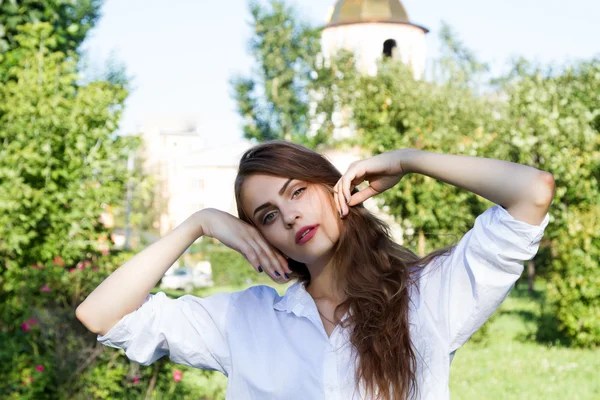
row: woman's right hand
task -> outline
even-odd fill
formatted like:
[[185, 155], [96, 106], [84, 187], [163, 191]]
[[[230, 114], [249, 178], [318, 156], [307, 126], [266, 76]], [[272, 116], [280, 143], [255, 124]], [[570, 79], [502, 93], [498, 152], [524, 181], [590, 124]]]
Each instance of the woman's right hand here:
[[246, 259], [254, 268], [257, 272], [261, 272], [260, 267], [274, 280], [278, 282], [286, 282], [290, 279], [285, 277], [292, 272], [289, 267], [287, 261], [279, 251], [270, 245], [258, 230], [253, 226], [226, 212], [212, 208], [209, 208], [198, 211], [203, 235], [217, 239], [222, 243], [243, 255]]

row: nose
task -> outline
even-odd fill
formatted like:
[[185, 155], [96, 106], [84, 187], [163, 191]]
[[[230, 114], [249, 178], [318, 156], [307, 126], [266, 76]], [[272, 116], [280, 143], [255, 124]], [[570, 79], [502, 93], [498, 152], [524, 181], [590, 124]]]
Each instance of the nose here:
[[282, 219], [284, 223], [287, 228], [292, 228], [296, 220], [300, 218], [300, 214], [297, 210], [293, 209], [289, 209], [285, 210], [281, 210], [282, 215]]

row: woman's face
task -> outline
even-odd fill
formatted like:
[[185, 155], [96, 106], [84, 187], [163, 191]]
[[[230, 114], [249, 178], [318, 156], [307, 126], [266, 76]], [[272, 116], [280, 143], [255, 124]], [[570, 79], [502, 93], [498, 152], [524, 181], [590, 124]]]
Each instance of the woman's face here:
[[[331, 201], [331, 195], [321, 186], [304, 182], [300, 180], [257, 174], [246, 178], [242, 192], [242, 206], [245, 213], [254, 223], [261, 233], [270, 244], [292, 259], [309, 265], [318, 262], [327, 262], [340, 235], [340, 226], [339, 219]], [[312, 228], [303, 239], [297, 240], [307, 227]]]

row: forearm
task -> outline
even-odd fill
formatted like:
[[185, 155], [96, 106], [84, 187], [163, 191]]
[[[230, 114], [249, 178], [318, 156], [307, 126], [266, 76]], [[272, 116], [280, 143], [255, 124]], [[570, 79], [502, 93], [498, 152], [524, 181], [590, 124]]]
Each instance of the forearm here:
[[[537, 214], [545, 214], [554, 194], [554, 182], [551, 174], [525, 165], [494, 159], [457, 155], [427, 152], [413, 149], [403, 149], [398, 151], [400, 163], [403, 173], [419, 173], [470, 191], [502, 206], [509, 211], [519, 209], [526, 213], [525, 207], [532, 209], [536, 207], [541, 208]], [[535, 222], [539, 219], [534, 216]]]
[[126, 262], [103, 281], [86, 299], [76, 310], [77, 318], [91, 331], [103, 335], [123, 317], [138, 308], [152, 289], [171, 266], [196, 239], [202, 235], [199, 213], [195, 213], [184, 222], [158, 241], [152, 244]]

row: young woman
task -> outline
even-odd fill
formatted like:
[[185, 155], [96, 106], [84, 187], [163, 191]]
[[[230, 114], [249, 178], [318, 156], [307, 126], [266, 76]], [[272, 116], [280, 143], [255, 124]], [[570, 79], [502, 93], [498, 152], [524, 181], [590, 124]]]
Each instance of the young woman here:
[[[523, 270], [523, 262], [534, 257], [549, 219], [548, 211], [554, 194], [553, 175], [531, 167], [498, 160], [400, 149], [353, 163], [343, 176], [325, 157], [299, 145], [276, 140], [253, 147], [242, 156], [235, 187], [239, 218], [215, 209], [200, 210], [159, 241], [146, 248], [110, 275], [77, 309], [77, 317], [104, 345], [125, 349], [128, 358], [146, 366], [167, 354], [173, 362], [223, 372], [228, 378], [227, 399], [447, 399], [450, 364], [453, 355], [502, 303]], [[441, 249], [421, 258], [391, 240], [386, 226], [361, 205], [368, 198], [392, 187], [408, 173], [420, 173], [473, 192], [497, 204], [484, 212], [455, 247]], [[244, 255], [258, 273], [264, 272], [277, 282], [295, 281], [282, 297], [271, 287], [260, 285], [236, 293], [221, 293], [204, 298], [186, 295], [174, 300], [161, 293], [149, 295], [151, 289], [186, 248], [202, 235], [212, 237]], [[367, 180], [371, 185], [359, 192], [356, 186]]]

